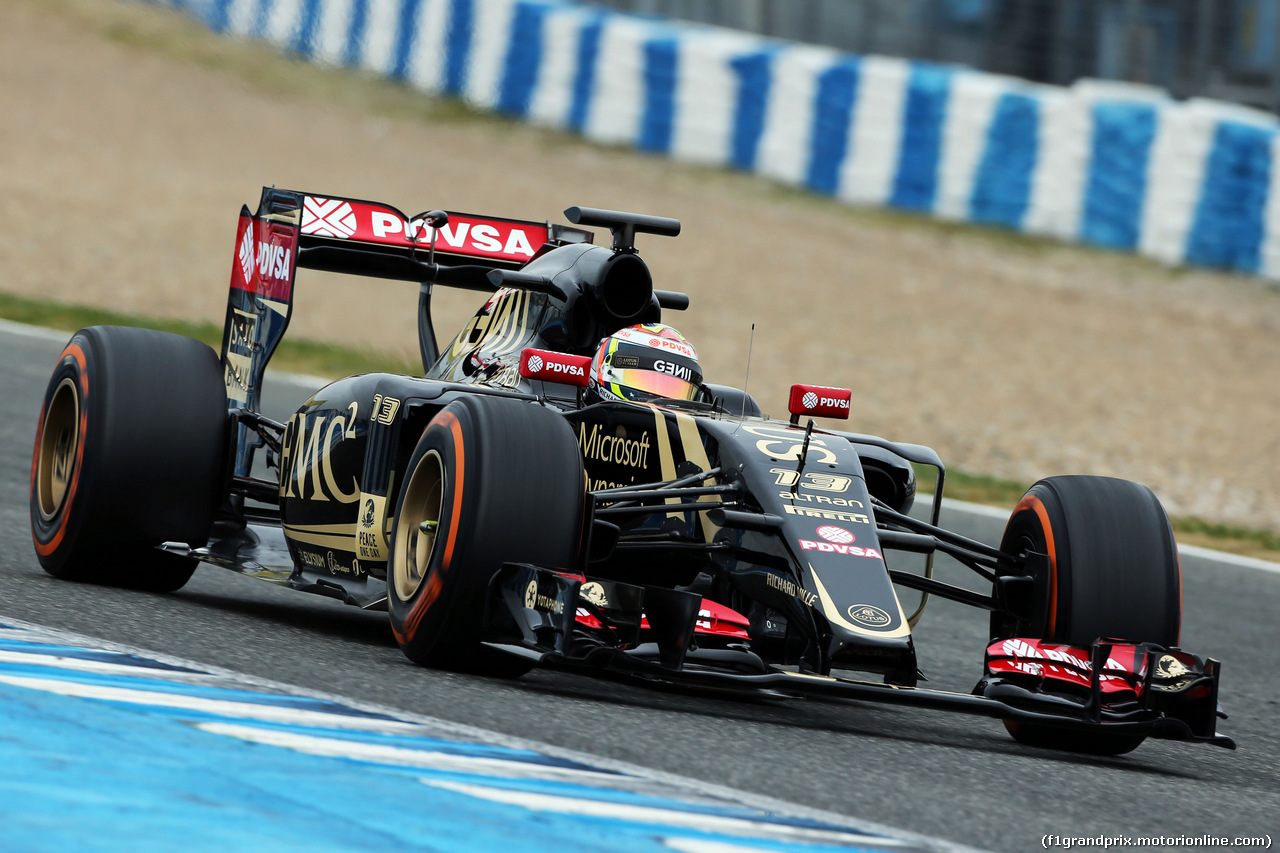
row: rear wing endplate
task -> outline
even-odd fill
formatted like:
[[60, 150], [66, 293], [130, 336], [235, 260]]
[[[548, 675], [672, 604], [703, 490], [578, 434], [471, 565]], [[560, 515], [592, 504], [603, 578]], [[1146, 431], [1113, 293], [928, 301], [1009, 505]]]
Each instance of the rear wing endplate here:
[[[237, 230], [221, 354], [229, 408], [258, 411], [263, 372], [289, 325], [296, 272], [299, 267], [421, 283], [426, 296], [432, 283], [491, 292], [496, 288], [486, 276], [493, 269], [517, 269], [555, 244], [592, 241], [592, 232], [547, 223], [447, 212], [448, 223], [435, 230], [426, 221], [428, 214], [410, 217], [391, 206], [376, 202], [269, 188], [264, 188], [256, 214], [242, 207]], [[240, 425], [234, 473], [247, 477], [254, 449], [262, 443], [257, 433]]]

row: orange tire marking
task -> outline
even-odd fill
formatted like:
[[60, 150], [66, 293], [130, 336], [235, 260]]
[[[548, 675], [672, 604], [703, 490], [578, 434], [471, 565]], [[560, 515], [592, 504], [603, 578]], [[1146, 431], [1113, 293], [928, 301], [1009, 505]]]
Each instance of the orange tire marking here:
[[444, 412], [437, 418], [444, 424], [448, 424], [454, 438], [455, 450], [455, 487], [450, 529], [442, 564], [442, 571], [447, 571], [451, 564], [461, 513], [465, 470], [465, 457], [462, 433], [460, 423], [452, 413]]
[[[88, 394], [87, 361], [83, 351], [77, 344], [70, 344], [64, 350], [59, 362], [68, 355], [75, 358], [80, 368], [79, 376], [81, 391], [79, 432], [75, 465], [67, 495], [63, 505], [57, 533], [46, 545], [35, 539], [35, 532], [33, 527], [33, 540], [38, 554], [45, 556], [52, 554], [59, 546], [65, 533], [67, 521], [77, 489], [80, 476], [87, 433], [87, 407], [85, 403]], [[44, 425], [42, 420], [41, 433]]]
[[1053, 530], [1050, 524], [1047, 510], [1042, 502], [1036, 496], [1026, 494], [1014, 509], [1014, 515], [1023, 510], [1030, 510], [1035, 512], [1041, 523], [1045, 536], [1050, 564], [1050, 593], [1047, 639], [1053, 639], [1056, 629], [1056, 623], [1058, 592], [1057, 588], [1058, 578], [1056, 562], [1056, 554]]
[[395, 631], [397, 639], [402, 645], [413, 637], [422, 619], [442, 592], [443, 584], [440, 575], [449, 569], [456, 540], [462, 506], [463, 482], [465, 471], [465, 456], [460, 421], [450, 412], [440, 412], [427, 427], [438, 425], [449, 429], [454, 439], [455, 460], [454, 493], [450, 527], [440, 571], [431, 575], [422, 593], [405, 619], [405, 638]]

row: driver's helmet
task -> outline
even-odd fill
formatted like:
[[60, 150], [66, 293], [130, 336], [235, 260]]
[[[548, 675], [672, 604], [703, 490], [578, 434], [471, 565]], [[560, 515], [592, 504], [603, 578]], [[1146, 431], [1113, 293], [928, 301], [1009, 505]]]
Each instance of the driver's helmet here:
[[602, 340], [592, 362], [589, 377], [589, 389], [598, 399], [643, 402], [659, 398], [679, 400], [695, 400], [701, 392], [702, 376], [694, 347], [673, 327], [658, 322], [625, 327]]

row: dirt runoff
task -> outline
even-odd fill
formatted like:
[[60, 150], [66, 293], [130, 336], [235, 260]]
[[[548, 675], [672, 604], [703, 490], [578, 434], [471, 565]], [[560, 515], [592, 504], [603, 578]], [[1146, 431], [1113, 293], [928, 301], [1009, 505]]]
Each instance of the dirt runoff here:
[[[689, 292], [693, 309], [667, 317], [697, 344], [709, 379], [742, 384], [750, 326], [756, 324], [749, 388], [770, 412], [784, 411], [788, 384], [799, 381], [854, 388], [851, 429], [931, 445], [954, 467], [1028, 482], [1047, 474], [1095, 472], [1149, 483], [1173, 512], [1280, 530], [1280, 292], [1256, 279], [1196, 271], [1170, 271], [1138, 259], [839, 207], [756, 179], [591, 146], [562, 135], [425, 105], [418, 117], [375, 116], [351, 98], [324, 94], [334, 75], [305, 85], [279, 84], [282, 63], [262, 48], [219, 41], [154, 8], [111, 0], [0, 0], [0, 287], [9, 292], [193, 320], [221, 322], [239, 205], [254, 204], [263, 185], [379, 200], [413, 211], [437, 207], [529, 219], [555, 218], [574, 204], [679, 217], [685, 229], [678, 239], [643, 236], [638, 242], [660, 288]], [[415, 354], [414, 286], [307, 274], [298, 291], [291, 335]], [[478, 302], [474, 293], [443, 296], [438, 328], [455, 328]]]

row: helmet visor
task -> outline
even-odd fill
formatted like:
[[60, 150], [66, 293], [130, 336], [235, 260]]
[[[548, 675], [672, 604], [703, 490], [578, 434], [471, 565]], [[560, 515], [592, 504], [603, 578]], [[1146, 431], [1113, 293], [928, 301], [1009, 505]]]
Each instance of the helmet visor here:
[[678, 377], [650, 370], [638, 369], [615, 369], [611, 372], [610, 383], [621, 388], [663, 398], [681, 400], [694, 400], [698, 393], [698, 385]]

